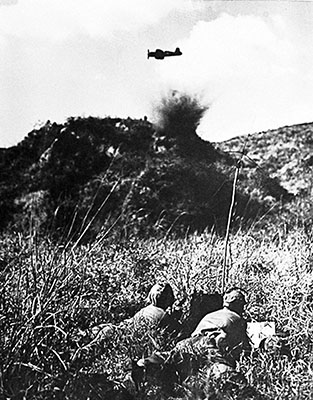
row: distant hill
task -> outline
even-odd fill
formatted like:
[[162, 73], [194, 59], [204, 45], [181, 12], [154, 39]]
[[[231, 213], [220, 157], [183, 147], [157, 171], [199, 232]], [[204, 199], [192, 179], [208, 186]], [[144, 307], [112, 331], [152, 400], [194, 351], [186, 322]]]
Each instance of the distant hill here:
[[[291, 126], [286, 126], [281, 128], [234, 138], [219, 144], [215, 146], [222, 151], [238, 156], [237, 152], [244, 152], [243, 161], [247, 166], [242, 169], [241, 180], [241, 186], [245, 193], [249, 193], [252, 198], [259, 195], [257, 181], [261, 182], [262, 186], [272, 187], [274, 199], [267, 196], [263, 199], [270, 205], [272, 203], [272, 210], [267, 217], [269, 224], [283, 224], [286, 230], [299, 227], [303, 228], [312, 235], [313, 211], [312, 199], [313, 193], [313, 123], [305, 123]], [[281, 188], [288, 194], [283, 196], [288, 202], [277, 202]], [[274, 182], [278, 183], [279, 187], [271, 186]], [[266, 177], [270, 177], [271, 181], [266, 182]], [[276, 189], [278, 191], [275, 197]]]
[[245, 136], [233, 138], [220, 144], [218, 147], [224, 151], [242, 151], [255, 161], [257, 165], [273, 178], [278, 179], [281, 185], [289, 192], [295, 195], [304, 194], [309, 194], [312, 187], [313, 145], [313, 123], [307, 123], [291, 126], [287, 126], [277, 129]]
[[[246, 229], [267, 218], [277, 218], [278, 213], [291, 223], [298, 213], [300, 207], [303, 218], [309, 221], [311, 211], [308, 200], [312, 190], [312, 136], [313, 124], [303, 124], [236, 138], [218, 144], [214, 144], [201, 140], [189, 126], [183, 134], [171, 135], [165, 130], [157, 129], [146, 119], [134, 119], [80, 117], [68, 119], [65, 124], [47, 123], [39, 129], [33, 130], [19, 145], [6, 149], [0, 149], [0, 229], [35, 229], [43, 234], [61, 237], [66, 240], [79, 237], [86, 240], [100, 233], [108, 233], [126, 237], [133, 234], [144, 235], [184, 234], [213, 227], [220, 232], [225, 230], [231, 196], [234, 173], [238, 160], [242, 160], [237, 192], [234, 225]], [[179, 131], [186, 129], [181, 124]]]

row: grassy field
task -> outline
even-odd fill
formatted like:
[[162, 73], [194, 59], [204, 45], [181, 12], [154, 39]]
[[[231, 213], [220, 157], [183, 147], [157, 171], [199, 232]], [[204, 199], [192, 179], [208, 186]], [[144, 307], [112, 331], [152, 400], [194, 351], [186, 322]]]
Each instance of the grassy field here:
[[[0, 314], [1, 342], [0, 399], [100, 399], [129, 398], [123, 391], [127, 384], [130, 360], [146, 355], [156, 348], [171, 348], [171, 342], [151, 337], [147, 331], [143, 335], [116, 331], [109, 340], [96, 347], [87, 348], [88, 334], [84, 334], [88, 328], [103, 322], [117, 323], [131, 316], [143, 306], [150, 287], [157, 281], [166, 281], [171, 284], [182, 310], [182, 320], [187, 315], [191, 293], [195, 290], [209, 292], [220, 291], [225, 241], [212, 231], [178, 240], [163, 239], [131, 240], [122, 244], [100, 237], [93, 243], [86, 245], [61, 245], [38, 239], [35, 235], [23, 236], [19, 234], [2, 235], [0, 250], [0, 277], [1, 281]], [[247, 291], [248, 303], [246, 310], [246, 318], [253, 321], [274, 320], [278, 331], [286, 335], [291, 348], [292, 357], [267, 354], [258, 354], [242, 360], [240, 367], [252, 388], [264, 399], [313, 399], [312, 345], [313, 339], [313, 274], [313, 253], [312, 238], [298, 230], [285, 235], [273, 229], [272, 236], [238, 233], [231, 235], [228, 262], [227, 286], [239, 286]], [[190, 399], [211, 398], [253, 398], [239, 389], [226, 397], [222, 388], [214, 392], [215, 397], [206, 396], [199, 388], [200, 377], [195, 384], [182, 387], [178, 398]], [[133, 393], [136, 399], [169, 399], [157, 382], [146, 382], [138, 393]]]

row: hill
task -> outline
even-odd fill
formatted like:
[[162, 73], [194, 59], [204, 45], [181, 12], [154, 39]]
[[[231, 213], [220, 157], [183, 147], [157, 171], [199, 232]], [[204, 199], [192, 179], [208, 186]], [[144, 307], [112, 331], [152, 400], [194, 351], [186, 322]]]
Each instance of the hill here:
[[[255, 183], [258, 179], [270, 187], [274, 181], [280, 185], [272, 188], [275, 193], [278, 189], [275, 198], [267, 197], [266, 201], [273, 204], [274, 210], [274, 222], [285, 225], [285, 230], [291, 227], [302, 227], [310, 233], [313, 219], [313, 208], [311, 202], [312, 195], [313, 141], [313, 123], [305, 123], [281, 128], [234, 138], [217, 145], [219, 149], [238, 156], [238, 152], [244, 152], [243, 160], [245, 166], [242, 170], [241, 178], [245, 191], [249, 191], [252, 197], [259, 196]], [[279, 195], [281, 188], [288, 193], [286, 203], [278, 205]], [[271, 181], [266, 183], [266, 177], [270, 177]]]
[[[0, 151], [0, 180], [1, 228], [28, 229], [32, 227], [44, 234], [55, 235], [68, 239], [73, 237], [90, 238], [101, 232], [116, 232], [124, 237], [134, 234], [145, 235], [184, 234], [188, 231], [200, 231], [214, 226], [218, 232], [225, 230], [232, 191], [233, 179], [238, 159], [242, 160], [237, 190], [234, 226], [248, 228], [257, 224], [261, 229], [268, 217], [275, 218], [277, 211], [293, 224], [300, 207], [302, 213], [308, 213], [307, 221], [311, 210], [307, 201], [311, 193], [312, 135], [313, 124], [303, 124], [236, 138], [217, 144], [204, 141], [196, 135], [195, 124], [181, 123], [177, 126], [156, 128], [146, 118], [141, 120], [113, 118], [68, 118], [65, 124], [47, 123], [39, 129], [33, 130], [19, 145]], [[307, 209], [299, 204], [300, 200], [306, 204]]]
[[313, 123], [307, 123], [291, 126], [287, 126], [277, 129], [235, 138], [231, 139], [220, 144], [219, 148], [224, 151], [231, 152], [242, 151], [252, 159], [250, 160], [255, 162], [254, 166], [262, 169], [273, 178], [278, 179], [281, 185], [290, 193], [297, 195], [303, 194], [309, 196], [312, 184], [313, 148]]

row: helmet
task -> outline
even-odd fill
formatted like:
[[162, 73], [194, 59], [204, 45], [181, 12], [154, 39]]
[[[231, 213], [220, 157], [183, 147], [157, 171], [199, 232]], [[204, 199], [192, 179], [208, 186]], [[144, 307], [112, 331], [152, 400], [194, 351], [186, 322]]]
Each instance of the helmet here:
[[230, 289], [230, 290], [226, 292], [223, 298], [223, 303], [224, 307], [230, 307], [230, 309], [233, 305], [237, 305], [244, 306], [246, 303], [245, 296], [242, 290], [241, 289], [233, 288], [235, 289]]
[[168, 307], [172, 306], [175, 300], [174, 295], [172, 288], [168, 283], [164, 284], [162, 284], [156, 283], [151, 289], [148, 295], [147, 300], [147, 301], [155, 306], [165, 309]]

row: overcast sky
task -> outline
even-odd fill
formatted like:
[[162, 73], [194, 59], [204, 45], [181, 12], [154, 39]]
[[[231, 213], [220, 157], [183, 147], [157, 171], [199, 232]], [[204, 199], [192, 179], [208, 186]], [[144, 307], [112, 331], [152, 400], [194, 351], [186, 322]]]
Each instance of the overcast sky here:
[[[141, 118], [146, 114], [151, 121], [154, 117], [153, 110], [161, 96], [172, 90], [180, 90], [199, 97], [202, 102], [210, 106], [197, 132], [205, 139], [213, 141], [223, 140], [235, 136], [293, 124], [313, 121], [313, 1], [281, 1], [135, 0], [0, 0], [0, 148], [15, 145], [34, 128], [48, 120], [63, 123], [69, 116], [109, 116]], [[163, 60], [147, 59], [147, 49], [153, 50], [157, 48], [172, 50], [179, 46], [184, 55]]]

